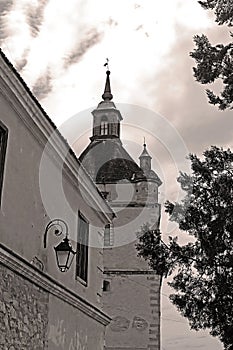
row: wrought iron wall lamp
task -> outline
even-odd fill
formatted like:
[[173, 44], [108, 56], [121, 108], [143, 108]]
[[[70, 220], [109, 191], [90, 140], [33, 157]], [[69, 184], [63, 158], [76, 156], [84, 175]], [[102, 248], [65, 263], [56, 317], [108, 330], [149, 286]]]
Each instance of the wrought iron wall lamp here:
[[55, 247], [54, 248], [56, 256], [57, 265], [61, 272], [67, 272], [70, 267], [72, 263], [74, 256], [76, 253], [73, 249], [68, 238], [68, 227], [65, 221], [61, 219], [54, 219], [48, 223], [45, 230], [44, 237], [44, 248], [46, 248], [47, 242], [47, 235], [50, 230], [53, 226], [54, 228], [54, 233], [56, 236], [60, 236], [61, 234], [65, 234], [65, 238]]

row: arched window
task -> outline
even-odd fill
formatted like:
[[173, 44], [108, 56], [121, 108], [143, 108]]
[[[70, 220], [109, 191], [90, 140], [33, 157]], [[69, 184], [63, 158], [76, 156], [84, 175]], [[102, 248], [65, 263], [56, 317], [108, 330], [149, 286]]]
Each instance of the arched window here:
[[100, 134], [103, 135], [107, 135], [108, 133], [108, 122], [104, 120], [102, 120], [100, 126]]
[[107, 246], [111, 246], [113, 245], [114, 237], [114, 230], [112, 224], [108, 224], [105, 226], [104, 235], [104, 244], [105, 248]]

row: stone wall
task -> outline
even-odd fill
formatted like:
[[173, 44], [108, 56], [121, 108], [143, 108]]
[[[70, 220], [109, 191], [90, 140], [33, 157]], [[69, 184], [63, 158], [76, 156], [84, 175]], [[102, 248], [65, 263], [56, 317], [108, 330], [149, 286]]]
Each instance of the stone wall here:
[[36, 350], [43, 350], [47, 349], [48, 308], [49, 294], [9, 269], [3, 265], [0, 264], [0, 279], [1, 283], [0, 294], [0, 350], [27, 350], [31, 349]]

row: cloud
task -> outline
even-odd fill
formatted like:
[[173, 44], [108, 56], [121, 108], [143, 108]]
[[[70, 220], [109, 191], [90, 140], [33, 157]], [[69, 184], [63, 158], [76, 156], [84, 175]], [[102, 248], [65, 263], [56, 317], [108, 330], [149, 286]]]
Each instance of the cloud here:
[[37, 79], [32, 88], [32, 91], [35, 96], [36, 96], [38, 100], [41, 100], [45, 98], [52, 90], [52, 79], [51, 75], [50, 70], [51, 69], [47, 68], [46, 72]]
[[107, 22], [106, 22], [110, 27], [114, 26], [118, 26], [118, 22], [111, 17], [110, 16]]
[[21, 57], [17, 60], [15, 64], [15, 68], [16, 68], [18, 72], [21, 72], [25, 66], [26, 66], [28, 62], [28, 58], [26, 57], [28, 57], [29, 49], [27, 49], [29, 48], [25, 49]]
[[8, 25], [7, 16], [13, 7], [14, 0], [1, 0], [0, 3], [0, 43], [10, 35], [10, 30], [9, 32]]
[[135, 10], [136, 9], [141, 7], [142, 6], [136, 3], [134, 5]]
[[27, 5], [27, 7], [25, 9], [26, 20], [30, 28], [31, 35], [34, 37], [35, 37], [39, 34], [41, 26], [43, 22], [44, 16], [44, 11], [47, 4], [49, 0], [39, 0], [38, 5], [36, 6], [31, 5], [33, 4]]
[[23, 56], [20, 60], [16, 61], [15, 67], [18, 72], [21, 72], [26, 65], [27, 64], [27, 60], [25, 56], [23, 59]]
[[83, 39], [79, 42], [77, 44], [71, 51], [64, 60], [64, 68], [66, 69], [71, 65], [80, 61], [87, 51], [95, 45], [100, 42], [103, 36], [103, 33], [99, 32], [95, 29], [91, 29], [90, 31], [85, 34]]
[[138, 26], [135, 30], [137, 31], [143, 29], [143, 25], [142, 24]]
[[[190, 152], [200, 154], [211, 145], [216, 145], [226, 147], [233, 144], [232, 139], [233, 119], [231, 111], [220, 112], [217, 108], [209, 104], [205, 92], [206, 87], [196, 82], [193, 74], [192, 67], [195, 66], [195, 61], [189, 56], [189, 52], [193, 50], [193, 32], [178, 26], [176, 30], [177, 39], [175, 44], [168, 53], [164, 57], [160, 72], [152, 77], [153, 80], [147, 82], [147, 88], [151, 91], [150, 96], [152, 101], [154, 98], [153, 108], [165, 117], [178, 130]], [[225, 41], [226, 31], [217, 26], [214, 30], [213, 27], [210, 32], [206, 31], [207, 36], [221, 42]]]

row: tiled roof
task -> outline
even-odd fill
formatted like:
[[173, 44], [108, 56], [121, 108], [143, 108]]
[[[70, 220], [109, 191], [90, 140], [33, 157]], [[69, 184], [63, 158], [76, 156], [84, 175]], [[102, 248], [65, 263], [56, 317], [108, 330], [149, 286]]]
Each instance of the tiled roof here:
[[[91, 142], [81, 155], [79, 159], [82, 164], [92, 178], [96, 183], [115, 183], [121, 181], [125, 181], [136, 182], [144, 180], [145, 181], [147, 180], [147, 176], [139, 166], [135, 162], [123, 147], [121, 141], [118, 139], [107, 139], [105, 140], [98, 140]], [[158, 176], [151, 170], [151, 174], [147, 174], [150, 176], [150, 180], [160, 182]]]

